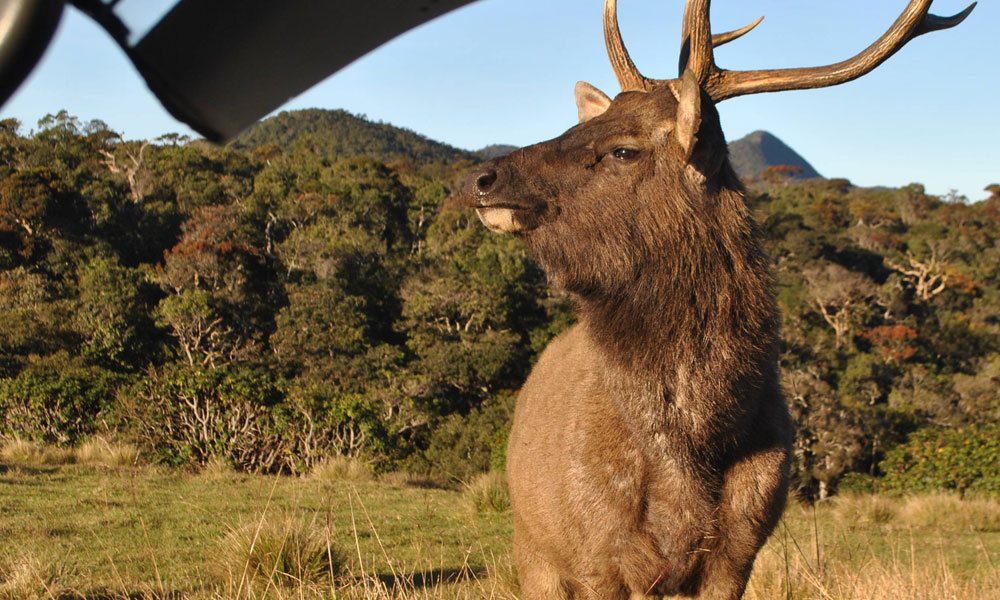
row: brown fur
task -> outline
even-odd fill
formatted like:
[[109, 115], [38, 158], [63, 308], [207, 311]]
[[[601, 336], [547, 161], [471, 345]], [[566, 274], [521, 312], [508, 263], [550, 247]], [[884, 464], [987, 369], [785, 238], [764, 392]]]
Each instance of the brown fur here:
[[[491, 226], [490, 210], [505, 216], [500, 229], [522, 236], [553, 283], [570, 292], [579, 313], [579, 323], [553, 341], [543, 353], [519, 395], [508, 451], [508, 474], [515, 516], [515, 552], [525, 599], [621, 599], [671, 594], [726, 599], [741, 597], [755, 556], [781, 514], [787, 491], [790, 424], [777, 379], [776, 356], [778, 315], [767, 265], [744, 193], [725, 156], [725, 143], [711, 100], [702, 98], [702, 118], [692, 159], [674, 134], [679, 102], [667, 87], [647, 93], [623, 92], [603, 113], [550, 141], [523, 149], [488, 164], [471, 179], [464, 196]], [[614, 158], [616, 147], [639, 151], [633, 156]]]

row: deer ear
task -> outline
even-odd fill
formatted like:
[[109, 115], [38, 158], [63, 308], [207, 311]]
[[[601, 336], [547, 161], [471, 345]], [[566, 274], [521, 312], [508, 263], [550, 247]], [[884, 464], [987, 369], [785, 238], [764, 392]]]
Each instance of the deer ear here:
[[670, 86], [678, 102], [678, 107], [676, 117], [675, 135], [684, 155], [685, 163], [690, 161], [697, 139], [697, 135], [701, 122], [701, 88], [693, 72], [688, 69], [684, 73], [677, 85]]
[[575, 85], [575, 93], [579, 119], [581, 123], [589, 120], [604, 113], [611, 103], [611, 99], [601, 91], [592, 85], [586, 82], [580, 81]]

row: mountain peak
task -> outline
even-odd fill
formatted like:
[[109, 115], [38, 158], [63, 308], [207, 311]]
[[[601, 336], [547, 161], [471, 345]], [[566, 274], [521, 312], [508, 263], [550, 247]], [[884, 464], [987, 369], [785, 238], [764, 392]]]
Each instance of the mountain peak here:
[[734, 169], [742, 179], [760, 179], [763, 173], [767, 168], [782, 165], [794, 166], [803, 169], [794, 177], [801, 179], [818, 178], [822, 177], [805, 159], [777, 137], [767, 131], [757, 130], [729, 144], [730, 161]]

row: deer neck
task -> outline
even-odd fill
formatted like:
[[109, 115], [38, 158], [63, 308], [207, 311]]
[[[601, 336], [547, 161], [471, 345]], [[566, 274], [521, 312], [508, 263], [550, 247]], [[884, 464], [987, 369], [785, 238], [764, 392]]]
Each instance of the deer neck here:
[[698, 221], [668, 237], [649, 256], [630, 285], [577, 298], [581, 321], [605, 361], [626, 379], [674, 391], [689, 385], [706, 390], [730, 382], [734, 385], [759, 375], [774, 351], [778, 317], [767, 261], [761, 249], [756, 226], [740, 188], [722, 188], [712, 197], [701, 201], [714, 209], [705, 211]]

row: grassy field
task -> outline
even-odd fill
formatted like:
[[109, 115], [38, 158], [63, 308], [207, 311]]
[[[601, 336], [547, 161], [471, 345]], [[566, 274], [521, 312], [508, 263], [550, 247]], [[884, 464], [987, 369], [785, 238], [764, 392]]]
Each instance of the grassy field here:
[[[332, 463], [308, 478], [239, 476], [218, 464], [197, 475], [132, 465], [128, 449], [91, 447], [88, 451], [67, 452], [8, 443], [0, 453], [0, 598], [517, 598], [517, 585], [510, 558], [510, 517], [493, 482], [485, 480], [462, 492], [429, 488], [398, 474], [376, 480], [347, 464]], [[867, 496], [841, 497], [813, 508], [793, 505], [759, 558], [746, 597], [753, 599], [994, 599], [1000, 586], [1000, 504], [994, 499], [965, 499], [942, 495], [900, 499]]]

